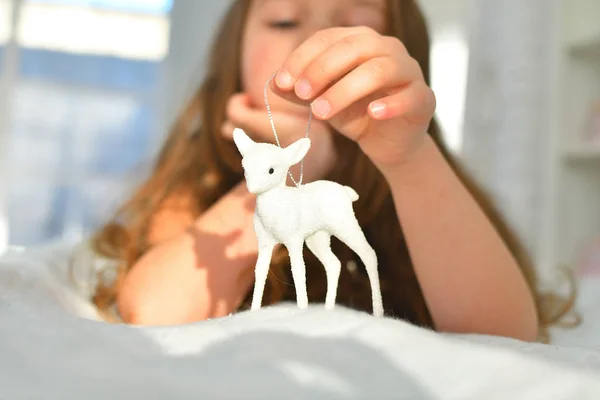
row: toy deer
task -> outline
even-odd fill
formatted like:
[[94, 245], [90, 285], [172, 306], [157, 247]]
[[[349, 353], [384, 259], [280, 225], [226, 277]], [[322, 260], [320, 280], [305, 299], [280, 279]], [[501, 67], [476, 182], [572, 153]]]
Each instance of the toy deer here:
[[304, 242], [324, 266], [327, 278], [326, 309], [334, 309], [341, 263], [331, 250], [330, 239], [333, 234], [355, 252], [365, 265], [371, 286], [373, 315], [383, 316], [383, 309], [376, 253], [368, 243], [354, 214], [352, 203], [358, 199], [358, 194], [351, 188], [334, 182], [322, 180], [294, 187], [286, 186], [286, 180], [289, 168], [303, 160], [310, 147], [310, 140], [304, 137], [284, 148], [266, 143], [255, 143], [242, 129], [236, 128], [233, 134], [234, 142], [242, 156], [242, 164], [248, 190], [257, 196], [254, 218], [254, 226], [258, 243], [258, 258], [255, 270], [255, 282], [251, 310], [255, 310], [261, 307], [264, 288], [274, 247], [282, 243], [288, 250], [299, 309], [308, 307], [305, 266], [303, 256]]

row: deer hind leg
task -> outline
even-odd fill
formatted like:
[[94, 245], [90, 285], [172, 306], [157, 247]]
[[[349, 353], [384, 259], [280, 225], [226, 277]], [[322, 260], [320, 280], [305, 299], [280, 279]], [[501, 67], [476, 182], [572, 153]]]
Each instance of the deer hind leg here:
[[325, 269], [327, 280], [327, 290], [325, 302], [325, 308], [329, 310], [333, 309], [335, 306], [339, 278], [341, 267], [341, 262], [332, 251], [330, 245], [330, 241], [331, 235], [325, 231], [318, 231], [306, 239], [306, 244], [309, 249], [323, 265]]
[[303, 257], [303, 240], [295, 241], [288, 244], [285, 244], [289, 254], [291, 265], [292, 276], [293, 278], [296, 292], [297, 304], [298, 308], [304, 309], [308, 307], [308, 300], [306, 282], [306, 269]]
[[384, 311], [383, 308], [378, 269], [377, 255], [366, 239], [358, 222], [354, 219], [353, 221], [348, 219], [344, 221], [343, 226], [336, 230], [335, 235], [337, 237], [358, 255], [365, 266], [370, 282], [372, 297], [372, 302], [373, 314], [376, 316], [383, 316]]

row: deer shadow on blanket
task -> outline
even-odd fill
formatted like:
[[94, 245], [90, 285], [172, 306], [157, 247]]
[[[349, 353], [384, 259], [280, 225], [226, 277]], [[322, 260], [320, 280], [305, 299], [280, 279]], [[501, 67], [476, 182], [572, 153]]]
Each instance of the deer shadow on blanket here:
[[357, 341], [348, 338], [310, 337], [287, 332], [256, 331], [236, 335], [213, 344], [199, 354], [185, 356], [181, 361], [188, 365], [188, 372], [194, 374], [198, 392], [206, 398], [217, 399], [326, 399], [330, 400], [353, 399], [400, 399], [431, 400], [435, 398], [427, 388], [386, 358], [384, 354]]
[[[204, 350], [180, 356], [168, 354], [144, 333], [144, 329], [86, 321], [58, 310], [42, 310], [17, 303], [0, 302], [0, 398], [57, 399], [197, 399], [309, 399], [313, 400], [396, 399], [431, 400], [435, 399], [424, 385], [389, 361], [384, 354], [355, 340], [344, 338], [312, 337], [291, 333], [260, 330], [236, 334], [211, 342], [209, 329], [204, 332], [203, 323], [188, 325], [198, 334]], [[177, 332], [184, 327], [170, 327], [166, 331]], [[207, 340], [202, 339], [203, 331]]]

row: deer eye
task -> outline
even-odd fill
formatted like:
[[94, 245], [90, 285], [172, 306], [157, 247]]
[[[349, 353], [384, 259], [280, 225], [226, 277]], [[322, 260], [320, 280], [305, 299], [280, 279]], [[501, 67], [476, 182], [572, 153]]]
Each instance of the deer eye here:
[[270, 168], [268, 171], [269, 174], [273, 174], [274, 172], [274, 168]]

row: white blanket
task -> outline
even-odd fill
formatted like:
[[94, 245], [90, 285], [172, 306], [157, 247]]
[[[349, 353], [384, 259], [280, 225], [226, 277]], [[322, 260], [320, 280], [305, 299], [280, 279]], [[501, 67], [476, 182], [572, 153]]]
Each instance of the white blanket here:
[[592, 347], [552, 346], [484, 336], [439, 334], [392, 319], [381, 319], [343, 308], [330, 313], [318, 306], [302, 311], [289, 304], [179, 327], [145, 328], [104, 324], [94, 320], [94, 309], [64, 282], [65, 251], [46, 250], [7, 255], [0, 265], [0, 399], [240, 399], [528, 399], [600, 399], [600, 351]]

